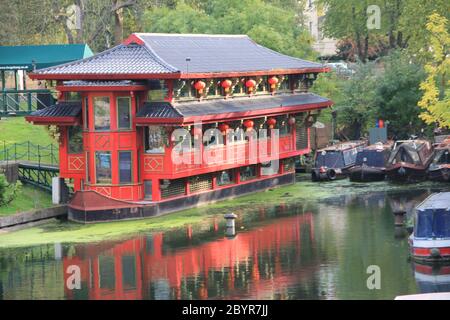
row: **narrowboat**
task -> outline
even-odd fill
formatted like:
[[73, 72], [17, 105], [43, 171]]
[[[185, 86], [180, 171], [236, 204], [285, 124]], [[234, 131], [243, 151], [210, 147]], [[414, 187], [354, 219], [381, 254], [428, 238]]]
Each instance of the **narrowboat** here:
[[393, 145], [392, 141], [384, 144], [382, 143], [377, 143], [369, 146], [357, 153], [355, 165], [354, 167], [350, 169], [350, 173], [349, 176], [351, 181], [363, 182], [374, 181], [381, 181], [385, 179], [385, 168]]
[[421, 204], [417, 206], [414, 218], [414, 231], [410, 238], [411, 249], [413, 258], [418, 261], [427, 262], [450, 261], [450, 192], [434, 193], [424, 200]]
[[428, 170], [428, 175], [429, 179], [434, 181], [449, 182], [450, 180], [450, 138], [448, 138], [445, 140], [435, 148], [435, 152], [431, 163]]
[[406, 140], [404, 141], [396, 141], [390, 155], [386, 169], [386, 174], [389, 180], [396, 181], [413, 181], [424, 180], [427, 176], [427, 169], [433, 158], [433, 148], [430, 142], [425, 140]]
[[356, 141], [351, 141], [339, 143], [319, 150], [316, 152], [314, 164], [311, 175], [313, 181], [328, 181], [345, 178], [348, 176], [350, 168], [352, 168], [355, 164], [357, 153], [363, 149], [367, 145], [367, 141], [361, 140]]

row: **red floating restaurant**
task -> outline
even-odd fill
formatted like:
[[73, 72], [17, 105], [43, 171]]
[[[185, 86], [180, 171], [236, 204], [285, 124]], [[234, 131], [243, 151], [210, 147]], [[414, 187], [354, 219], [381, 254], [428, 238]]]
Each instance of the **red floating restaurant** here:
[[135, 33], [118, 46], [85, 59], [35, 71], [29, 76], [33, 79], [57, 81], [58, 101], [54, 106], [39, 110], [26, 117], [27, 121], [40, 125], [55, 125], [59, 130], [60, 178], [71, 179], [75, 192], [69, 202], [69, 219], [84, 223], [149, 217], [295, 182], [295, 157], [310, 152], [310, 129], [321, 109], [332, 106], [330, 100], [308, 92], [319, 72], [329, 71], [323, 65], [284, 55], [259, 45], [245, 35], [217, 35], [153, 34]]

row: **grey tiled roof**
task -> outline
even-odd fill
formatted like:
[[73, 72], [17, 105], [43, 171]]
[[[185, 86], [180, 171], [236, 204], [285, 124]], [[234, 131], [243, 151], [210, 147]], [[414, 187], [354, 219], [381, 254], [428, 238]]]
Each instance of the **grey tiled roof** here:
[[157, 57], [145, 46], [134, 44], [124, 45], [122, 44], [86, 59], [81, 60], [44, 69], [36, 70], [36, 74], [99, 74], [154, 74], [178, 72], [178, 70], [172, 67]]
[[144, 85], [144, 83], [127, 80], [115, 81], [87, 81], [81, 80], [79, 81], [65, 81], [63, 82], [64, 86], [109, 86], [107, 87], [114, 86], [127, 86]]
[[[36, 71], [36, 75], [105, 75], [105, 79], [110, 75], [133, 75], [195, 73], [231, 73], [284, 70], [295, 70], [311, 68], [323, 68], [322, 64], [307, 61], [279, 53], [257, 44], [246, 35], [215, 35], [155, 34], [137, 33], [131, 36], [128, 44], [122, 44], [88, 58]], [[189, 58], [189, 63], [185, 60]]]
[[299, 94], [288, 94], [275, 96], [247, 97], [242, 97], [230, 99], [205, 100], [201, 102], [196, 101], [172, 104], [168, 102], [156, 103], [147, 103], [140, 109], [136, 116], [139, 118], [177, 118], [184, 117], [216, 115], [221, 114], [229, 114], [241, 112], [271, 109], [281, 107], [289, 108], [294, 106], [324, 103], [331, 104], [330, 100], [314, 94], [307, 94], [301, 93]]
[[32, 112], [29, 116], [36, 117], [78, 117], [81, 113], [82, 107], [81, 102], [61, 102], [54, 105]]
[[[175, 34], [152, 34], [138, 33], [137, 36], [162, 59], [184, 73], [186, 73], [188, 68], [189, 73], [234, 72], [266, 71], [280, 69], [291, 69], [318, 68], [323, 67], [323, 65], [284, 55], [257, 44], [252, 39], [245, 35], [205, 35], [199, 34], [195, 35]], [[186, 58], [190, 58], [190, 62], [186, 63]]]
[[182, 118], [182, 115], [168, 102], [146, 102], [137, 113], [135, 117], [142, 118]]

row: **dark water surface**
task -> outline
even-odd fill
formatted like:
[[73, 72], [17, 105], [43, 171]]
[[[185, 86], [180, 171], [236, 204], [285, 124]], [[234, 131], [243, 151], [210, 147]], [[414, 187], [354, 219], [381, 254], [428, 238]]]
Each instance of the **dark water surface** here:
[[[225, 222], [221, 219], [206, 220], [202, 223], [162, 233], [143, 234], [123, 240], [79, 244], [45, 245], [28, 248], [0, 248], [0, 299], [248, 299], [392, 299], [398, 295], [422, 292], [450, 291], [450, 267], [432, 268], [413, 264], [410, 260], [406, 229], [394, 227], [392, 208], [400, 206], [411, 208], [429, 194], [430, 190], [394, 192], [379, 192], [355, 196], [348, 195], [313, 203], [280, 204], [263, 206], [240, 215], [237, 221], [237, 234], [234, 238], [225, 237]], [[381, 288], [370, 290], [367, 286], [367, 267], [377, 265], [381, 272]], [[72, 288], [77, 285], [78, 274], [80, 289]]]

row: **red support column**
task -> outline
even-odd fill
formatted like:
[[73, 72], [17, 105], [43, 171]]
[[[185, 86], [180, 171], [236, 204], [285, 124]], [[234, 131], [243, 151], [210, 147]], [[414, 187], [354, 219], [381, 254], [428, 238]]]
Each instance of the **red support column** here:
[[161, 200], [160, 183], [159, 179], [152, 179], [152, 200], [155, 201], [159, 201]]

